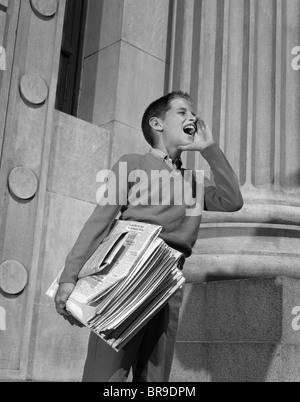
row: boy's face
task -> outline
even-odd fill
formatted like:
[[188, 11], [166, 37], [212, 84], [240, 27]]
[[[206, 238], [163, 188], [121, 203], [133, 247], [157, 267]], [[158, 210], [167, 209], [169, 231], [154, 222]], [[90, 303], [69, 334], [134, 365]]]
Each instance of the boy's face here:
[[191, 103], [187, 100], [183, 98], [174, 98], [170, 103], [170, 109], [166, 113], [164, 117], [160, 119], [163, 127], [163, 131], [164, 141], [168, 148], [172, 149], [176, 148], [180, 145], [187, 145], [194, 141], [194, 135], [197, 131], [197, 119], [193, 111]]

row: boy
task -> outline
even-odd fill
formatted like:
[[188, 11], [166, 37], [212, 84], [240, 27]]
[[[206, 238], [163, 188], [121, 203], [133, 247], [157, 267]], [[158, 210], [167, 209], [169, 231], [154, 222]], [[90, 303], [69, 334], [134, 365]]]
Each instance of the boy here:
[[[193, 111], [190, 96], [178, 90], [168, 94], [152, 103], [145, 111], [142, 122], [142, 129], [144, 136], [152, 148], [146, 155], [124, 155], [112, 169], [118, 179], [116, 190], [117, 199], [126, 200], [118, 205], [101, 205], [100, 201], [85, 225], [67, 259], [55, 300], [57, 312], [74, 325], [75, 321], [65, 310], [66, 302], [75, 285], [78, 273], [85, 262], [92, 254], [109, 231], [118, 213], [122, 214], [119, 219], [137, 221], [161, 225], [162, 229], [160, 236], [167, 244], [182, 253], [181, 268], [185, 258], [189, 256], [196, 241], [202, 214], [187, 214], [185, 202], [178, 205], [174, 198], [173, 187], [170, 187], [170, 205], [157, 205], [132, 203], [132, 183], [122, 181], [118, 172], [119, 162], [126, 162], [128, 172], [143, 170], [149, 179], [153, 170], [172, 172], [178, 170], [184, 173], [180, 165], [180, 156], [182, 151], [199, 151], [209, 164], [214, 174], [215, 186], [206, 179], [204, 194], [204, 209], [209, 210], [232, 212], [242, 208], [243, 202], [236, 176], [224, 155], [214, 140], [208, 125], [196, 117]], [[83, 381], [125, 381], [132, 367], [133, 381], [148, 382], [168, 381], [175, 345], [179, 310], [182, 299], [182, 291], [178, 291], [147, 325], [141, 329], [131, 341], [121, 351], [116, 352], [96, 335], [91, 333], [83, 377]], [[179, 174], [179, 180], [185, 181], [185, 174]], [[196, 184], [195, 179], [192, 183], [194, 197]]]

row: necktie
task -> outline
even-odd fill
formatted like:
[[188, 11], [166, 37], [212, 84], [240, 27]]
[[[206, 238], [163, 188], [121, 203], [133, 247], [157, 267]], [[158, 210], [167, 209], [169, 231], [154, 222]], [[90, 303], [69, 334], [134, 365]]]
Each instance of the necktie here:
[[165, 161], [167, 162], [170, 167], [172, 167], [172, 165], [176, 167], [176, 170], [180, 170], [178, 171], [182, 172], [182, 160], [179, 158], [175, 160], [174, 160], [170, 157], [168, 155], [164, 157]]
[[181, 171], [182, 169], [182, 160], [179, 158], [175, 160], [174, 163], [176, 167], [177, 170]]

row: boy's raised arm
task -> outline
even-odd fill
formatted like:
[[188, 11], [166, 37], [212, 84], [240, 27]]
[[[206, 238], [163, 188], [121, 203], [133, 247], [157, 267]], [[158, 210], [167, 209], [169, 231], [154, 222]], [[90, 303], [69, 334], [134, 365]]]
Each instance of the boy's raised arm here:
[[205, 189], [204, 198], [205, 206], [205, 210], [212, 211], [234, 212], [241, 209], [243, 205], [243, 199], [240, 190], [239, 184], [236, 175], [225, 156], [217, 144], [216, 143], [204, 149], [201, 153], [203, 157], [207, 160], [214, 175], [215, 186], [213, 185], [208, 185]]
[[236, 175], [222, 151], [214, 141], [211, 131], [207, 123], [202, 120], [198, 120], [199, 134], [197, 132], [193, 143], [189, 145], [179, 147], [183, 151], [200, 151], [203, 157], [207, 160], [214, 175], [215, 186], [212, 184], [205, 187], [204, 202], [205, 210], [212, 211], [234, 212], [241, 209], [243, 205], [243, 198], [241, 194], [239, 184]]

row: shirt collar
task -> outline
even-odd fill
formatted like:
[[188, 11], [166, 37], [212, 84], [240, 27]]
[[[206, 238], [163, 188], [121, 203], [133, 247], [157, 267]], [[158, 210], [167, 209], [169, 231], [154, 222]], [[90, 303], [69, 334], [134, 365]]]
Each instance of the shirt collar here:
[[179, 158], [174, 161], [169, 155], [164, 152], [160, 150], [155, 148], [151, 148], [150, 151], [152, 153], [158, 157], [159, 157], [165, 161], [165, 163], [173, 169], [176, 168], [174, 169], [178, 168], [179, 165], [181, 169], [181, 167], [182, 163], [180, 158]]
[[154, 148], [152, 148], [151, 147], [150, 152], [159, 157], [165, 160], [166, 159], [170, 160], [172, 163], [172, 158], [168, 155], [162, 151], [158, 149]]

